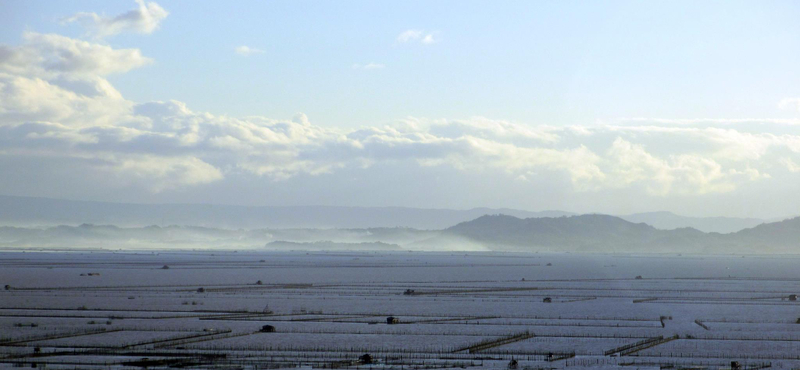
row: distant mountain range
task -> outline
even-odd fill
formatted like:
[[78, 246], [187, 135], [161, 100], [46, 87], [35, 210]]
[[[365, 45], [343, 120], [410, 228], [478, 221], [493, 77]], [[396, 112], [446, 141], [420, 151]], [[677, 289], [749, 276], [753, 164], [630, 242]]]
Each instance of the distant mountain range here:
[[93, 224], [107, 224], [128, 227], [183, 225], [222, 228], [352, 228], [407, 227], [421, 229], [441, 229], [488, 214], [501, 213], [521, 217], [556, 217], [572, 214], [567, 212], [555, 211], [532, 212], [508, 209], [477, 208], [465, 210], [408, 208], [404, 207], [351, 207], [329, 206], [244, 206], [189, 204], [134, 204], [64, 200], [28, 197], [0, 196], [0, 225], [25, 226], [38, 225], [43, 226]]
[[625, 253], [656, 253], [767, 254], [771, 253], [794, 254], [800, 253], [800, 217], [773, 223], [767, 223], [733, 233], [707, 233], [691, 228], [661, 230], [643, 223], [633, 223], [614, 216], [595, 214], [557, 217], [521, 218], [505, 215], [485, 215], [442, 230], [423, 230], [411, 228], [259, 229], [226, 229], [190, 226], [169, 226], [125, 227], [84, 224], [76, 226], [30, 227], [0, 227], [0, 249], [125, 249], [130, 250], [153, 249], [214, 249], [329, 250], [385, 250], [560, 252]]
[[659, 229], [669, 230], [689, 227], [706, 232], [730, 233], [749, 228], [751, 228], [766, 222], [778, 221], [778, 219], [767, 220], [755, 218], [710, 217], [692, 217], [680, 216], [670, 212], [654, 212], [640, 213], [618, 216], [627, 221], [635, 223], [645, 223]]
[[[600, 252], [604, 253], [623, 252], [649, 252], [653, 253], [674, 252], [699, 253], [800, 253], [800, 217], [773, 223], [762, 224], [755, 227], [728, 234], [707, 233], [691, 228], [661, 230], [643, 223], [633, 223], [614, 216], [602, 215], [583, 215], [553, 218], [520, 218], [504, 215], [488, 215], [445, 229], [438, 238], [444, 240], [455, 237], [480, 243], [493, 250]], [[437, 243], [435, 238], [425, 243]]]
[[[175, 225], [235, 229], [288, 228], [366, 228], [399, 227], [433, 230], [442, 229], [489, 214], [503, 214], [520, 218], [534, 218], [572, 216], [577, 214], [558, 210], [534, 212], [512, 209], [474, 208], [469, 210], [429, 209], [398, 207], [279, 206], [245, 206], [186, 204], [135, 204], [64, 200], [30, 197], [0, 196], [0, 225], [19, 226], [46, 226], [92, 224], [114, 225], [124, 227], [142, 227], [150, 225], [166, 226]], [[706, 232], [729, 233], [756, 226], [767, 221], [762, 219], [721, 217], [705, 218], [679, 216], [669, 212], [653, 212], [618, 216], [623, 219], [635, 223], [644, 222], [656, 228], [666, 230], [689, 227]]]

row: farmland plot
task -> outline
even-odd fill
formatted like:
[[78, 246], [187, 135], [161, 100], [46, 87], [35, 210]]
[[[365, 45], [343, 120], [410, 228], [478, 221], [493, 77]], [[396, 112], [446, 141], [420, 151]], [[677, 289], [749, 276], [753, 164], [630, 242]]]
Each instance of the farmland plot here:
[[0, 367], [43, 365], [54, 369], [265, 368], [288, 367], [343, 368], [370, 367], [397, 368], [506, 368], [513, 359], [519, 368], [544, 369], [574, 367], [609, 368], [730, 368], [735, 360], [744, 368], [800, 368], [800, 305], [795, 297], [800, 286], [796, 257], [581, 255], [475, 253], [301, 252], [186, 252], [145, 252], [0, 253], [0, 283], [8, 287], [0, 292]]

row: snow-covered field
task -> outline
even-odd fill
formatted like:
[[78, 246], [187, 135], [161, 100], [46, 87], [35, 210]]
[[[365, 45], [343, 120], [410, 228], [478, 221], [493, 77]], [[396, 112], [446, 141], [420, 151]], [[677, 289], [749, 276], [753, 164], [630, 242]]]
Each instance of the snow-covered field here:
[[[745, 369], [771, 367], [791, 369], [800, 367], [800, 302], [793, 299], [800, 291], [800, 258], [792, 256], [722, 256], [360, 252], [146, 252], [0, 252], [0, 257], [0, 325], [0, 367], [45, 365], [49, 368], [202, 368], [355, 367], [428, 368], [472, 367], [506, 368], [513, 358], [520, 368], [543, 369], [574, 367], [613, 368], [730, 368], [735, 360]], [[364, 353], [373, 356], [372, 365], [357, 362]], [[276, 332], [260, 332], [264, 325], [272, 325]], [[389, 316], [398, 322], [387, 324]]]

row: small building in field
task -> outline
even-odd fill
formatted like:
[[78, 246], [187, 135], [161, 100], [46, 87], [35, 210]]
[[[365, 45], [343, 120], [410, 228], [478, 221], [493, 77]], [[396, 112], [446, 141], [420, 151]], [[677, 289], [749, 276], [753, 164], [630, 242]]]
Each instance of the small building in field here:
[[550, 297], [545, 297], [542, 302], [545, 303], [552, 303], [552, 298]]
[[390, 316], [386, 318], [387, 324], [397, 324], [399, 323], [399, 319], [395, 317], [391, 316]]
[[263, 333], [271, 333], [276, 332], [276, 328], [274, 326], [270, 325], [263, 325], [261, 329], [259, 331]]
[[201, 287], [197, 289], [197, 293], [204, 293], [205, 291], [206, 290], [202, 287]]
[[406, 289], [408, 290], [405, 290], [403, 294], [406, 295], [413, 295], [415, 294], [415, 290], [411, 289]]
[[791, 301], [797, 301], [797, 294], [790, 294], [788, 298], [790, 302]]

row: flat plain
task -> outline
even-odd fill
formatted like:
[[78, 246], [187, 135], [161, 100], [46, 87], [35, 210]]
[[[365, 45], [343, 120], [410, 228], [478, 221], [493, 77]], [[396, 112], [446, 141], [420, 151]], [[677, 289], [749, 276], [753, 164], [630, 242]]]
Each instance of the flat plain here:
[[53, 369], [141, 369], [181, 368], [207, 369], [322, 368], [515, 368], [521, 369], [586, 368], [698, 368], [723, 369], [800, 368], [800, 275], [797, 256], [762, 256], [646, 255], [377, 252], [269, 252], [242, 251], [120, 252], [99, 251], [39, 252], [6, 251], [0, 257], [0, 367], [45, 367]]

